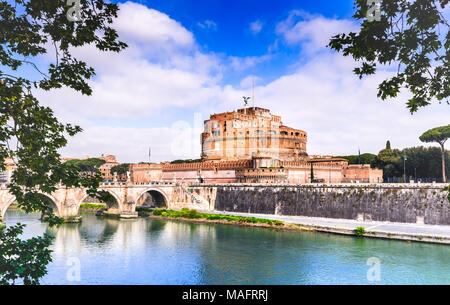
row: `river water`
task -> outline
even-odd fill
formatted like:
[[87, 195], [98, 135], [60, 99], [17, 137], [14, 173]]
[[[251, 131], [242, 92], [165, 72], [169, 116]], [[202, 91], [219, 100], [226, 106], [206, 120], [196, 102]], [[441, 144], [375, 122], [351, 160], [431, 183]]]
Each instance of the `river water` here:
[[[48, 233], [55, 237], [52, 247], [54, 260], [48, 265], [48, 274], [41, 280], [41, 284], [450, 284], [450, 246], [353, 237], [313, 232], [283, 231], [260, 228], [144, 219], [125, 220], [107, 219], [85, 214], [81, 224], [64, 224], [57, 228], [49, 228], [39, 221], [39, 215], [10, 210], [5, 215], [6, 224], [10, 225], [18, 222], [26, 224], [24, 238]], [[368, 258], [376, 264], [367, 265]]]

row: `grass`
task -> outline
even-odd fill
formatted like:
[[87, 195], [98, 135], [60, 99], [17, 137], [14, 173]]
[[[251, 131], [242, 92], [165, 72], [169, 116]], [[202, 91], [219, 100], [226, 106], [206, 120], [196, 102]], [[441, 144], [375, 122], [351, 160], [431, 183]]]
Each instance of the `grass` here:
[[106, 204], [98, 203], [83, 203], [80, 205], [80, 209], [83, 210], [98, 210], [107, 209], [107, 205]]
[[264, 219], [260, 218], [240, 216], [220, 214], [204, 213], [200, 213], [195, 210], [185, 208], [179, 211], [162, 209], [156, 209], [152, 210], [152, 214], [156, 216], [171, 217], [175, 218], [198, 219], [215, 220], [233, 222], [247, 223], [262, 224], [266, 224], [272, 226], [283, 226], [284, 222], [277, 220]]

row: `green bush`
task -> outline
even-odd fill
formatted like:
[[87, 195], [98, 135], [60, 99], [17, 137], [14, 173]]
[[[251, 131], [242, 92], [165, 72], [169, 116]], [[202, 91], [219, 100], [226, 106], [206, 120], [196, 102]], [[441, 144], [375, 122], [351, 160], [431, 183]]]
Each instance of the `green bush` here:
[[106, 209], [108, 208], [106, 204], [98, 203], [83, 203], [80, 205], [80, 209], [95, 210], [99, 210]]
[[363, 236], [366, 232], [364, 227], [357, 227], [355, 230], [356, 235], [359, 236]]
[[183, 210], [177, 211], [173, 210], [157, 209], [152, 210], [152, 214], [156, 216], [160, 216], [178, 218], [198, 219], [217, 220], [227, 221], [231, 222], [252, 223], [261, 223], [271, 225], [280, 226], [284, 225], [284, 222], [277, 220], [264, 219], [252, 217], [239, 216], [220, 214], [200, 213], [195, 210], [190, 210], [186, 208], [181, 209]]

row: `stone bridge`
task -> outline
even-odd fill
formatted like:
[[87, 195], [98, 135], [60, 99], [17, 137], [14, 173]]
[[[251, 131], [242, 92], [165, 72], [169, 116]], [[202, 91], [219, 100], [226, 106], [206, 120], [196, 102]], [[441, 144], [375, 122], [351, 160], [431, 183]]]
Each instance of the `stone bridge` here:
[[[173, 182], [157, 181], [158, 182], [144, 183], [118, 182], [102, 183], [98, 189], [109, 192], [114, 198], [114, 202], [106, 203], [108, 207], [106, 213], [116, 215], [125, 218], [137, 217], [136, 207], [141, 205], [146, 202], [151, 202], [153, 206], [177, 209], [186, 207], [189, 208], [203, 210], [209, 210], [210, 208], [208, 203], [197, 195], [193, 194], [182, 184]], [[43, 194], [51, 201], [51, 205], [55, 214], [60, 217], [70, 219], [78, 216], [80, 211], [80, 205], [84, 202], [89, 202], [91, 198], [86, 194], [86, 189], [78, 188], [68, 188], [61, 185], [56, 191], [50, 194]], [[15, 197], [8, 191], [7, 185], [3, 184], [0, 187], [0, 220], [2, 220], [9, 206], [15, 202]]]

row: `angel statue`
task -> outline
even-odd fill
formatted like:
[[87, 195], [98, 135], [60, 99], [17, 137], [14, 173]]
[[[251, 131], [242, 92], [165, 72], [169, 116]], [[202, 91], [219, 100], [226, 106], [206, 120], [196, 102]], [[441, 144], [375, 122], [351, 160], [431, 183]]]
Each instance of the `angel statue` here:
[[247, 97], [243, 96], [244, 102], [244, 107], [247, 107], [248, 105], [248, 101], [250, 98], [251, 97]]

